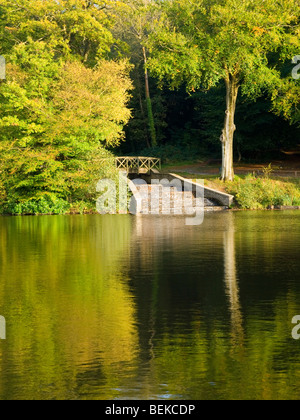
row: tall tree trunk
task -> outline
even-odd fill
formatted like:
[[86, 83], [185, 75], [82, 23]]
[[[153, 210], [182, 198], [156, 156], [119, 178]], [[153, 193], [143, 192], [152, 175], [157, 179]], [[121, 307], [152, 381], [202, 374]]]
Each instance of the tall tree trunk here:
[[144, 103], [142, 95], [142, 90], [140, 80], [140, 72], [138, 68], [136, 68], [136, 74], [135, 79], [137, 84], [138, 94], [139, 101], [142, 119], [144, 127], [145, 138], [146, 142], [146, 147], [150, 149], [151, 145], [150, 146], [149, 135], [148, 126], [144, 108]]
[[151, 149], [150, 141], [149, 143], [148, 129], [145, 114], [143, 102], [142, 96], [141, 95], [139, 91], [139, 100], [141, 113], [143, 120], [144, 125], [146, 142], [147, 148]]
[[233, 158], [233, 147], [234, 135], [236, 128], [234, 120], [235, 116], [236, 106], [239, 88], [239, 80], [234, 76], [228, 74], [228, 76], [225, 81], [226, 83], [226, 113], [224, 127], [222, 134], [220, 139], [222, 144], [222, 168], [221, 179], [224, 181], [233, 181], [234, 177]]
[[82, 57], [83, 55], [83, 61], [85, 64], [88, 60], [91, 47], [91, 45], [89, 41], [90, 40], [85, 40], [84, 43]]
[[147, 56], [145, 47], [143, 47], [144, 64], [145, 72], [145, 83], [146, 99], [148, 114], [148, 119], [151, 138], [151, 144], [154, 148], [157, 144], [156, 132], [153, 114], [152, 104], [150, 94], [149, 80], [147, 66]]

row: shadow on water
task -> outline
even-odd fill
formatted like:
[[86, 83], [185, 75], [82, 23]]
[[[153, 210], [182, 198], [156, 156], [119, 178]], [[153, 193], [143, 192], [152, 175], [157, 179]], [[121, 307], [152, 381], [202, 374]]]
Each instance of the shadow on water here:
[[300, 218], [297, 213], [230, 212], [207, 215], [202, 226], [186, 226], [183, 217], [82, 216], [65, 217], [0, 218], [0, 312], [7, 320], [7, 341], [0, 341], [0, 399], [110, 399], [114, 398], [211, 399], [262, 399], [299, 398], [300, 364], [300, 344], [291, 339], [291, 318], [300, 312], [299, 256]]

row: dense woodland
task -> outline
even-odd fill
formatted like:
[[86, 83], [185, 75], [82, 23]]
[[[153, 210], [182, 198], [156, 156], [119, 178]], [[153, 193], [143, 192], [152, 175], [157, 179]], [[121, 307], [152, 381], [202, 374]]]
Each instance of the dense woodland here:
[[222, 177], [224, 181], [233, 180], [232, 159], [258, 161], [281, 154], [282, 150], [294, 149], [299, 145], [300, 124], [300, 68], [300, 5], [298, 0], [167, 0], [163, 1], [147, 0], [102, 1], [74, 0], [0, 0], [0, 54], [6, 58], [6, 80], [0, 83], [0, 204], [2, 213], [60, 213], [73, 208], [83, 208], [95, 199], [95, 183], [101, 177], [117, 177], [111, 159], [114, 154], [138, 154], [161, 157], [166, 161], [210, 158], [223, 160]]

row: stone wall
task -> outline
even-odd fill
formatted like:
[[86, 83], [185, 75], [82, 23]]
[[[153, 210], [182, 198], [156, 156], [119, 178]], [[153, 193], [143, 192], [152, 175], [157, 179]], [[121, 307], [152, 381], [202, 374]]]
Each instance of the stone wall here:
[[[131, 179], [139, 178], [145, 181], [150, 185], [152, 180], [158, 180], [160, 181], [164, 179], [169, 180], [167, 181], [179, 180], [186, 185], [189, 185], [190, 188], [198, 188], [202, 186], [201, 185], [175, 174], [171, 173], [162, 173], [153, 169], [150, 174], [141, 174], [137, 176], [131, 175], [130, 176]], [[204, 198], [212, 201], [218, 206], [222, 206], [229, 207], [233, 204], [234, 200], [234, 196], [224, 193], [204, 186]]]

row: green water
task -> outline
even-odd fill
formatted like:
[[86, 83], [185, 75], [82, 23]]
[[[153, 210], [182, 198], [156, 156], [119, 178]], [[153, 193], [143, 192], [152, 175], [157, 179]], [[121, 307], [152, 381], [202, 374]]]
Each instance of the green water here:
[[185, 226], [185, 218], [115, 216], [34, 217], [0, 218], [0, 314], [6, 318], [7, 339], [0, 341], [0, 399], [132, 399], [300, 399], [300, 342], [292, 339], [292, 318], [300, 313], [300, 214], [296, 212], [240, 212], [207, 215], [202, 226]]

